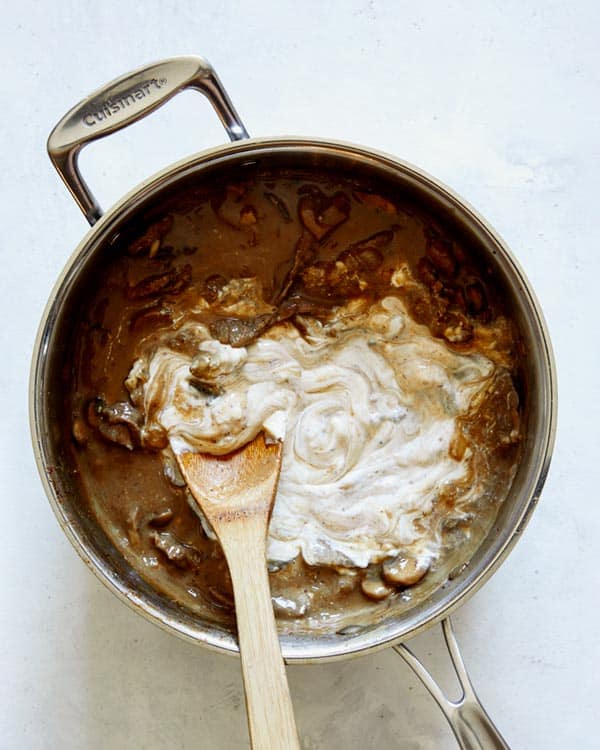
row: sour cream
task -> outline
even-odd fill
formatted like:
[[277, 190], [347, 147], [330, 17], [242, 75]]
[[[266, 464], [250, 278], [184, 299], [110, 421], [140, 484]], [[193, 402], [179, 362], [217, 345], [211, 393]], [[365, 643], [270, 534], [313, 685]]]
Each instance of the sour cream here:
[[126, 384], [140, 396], [147, 426], [166, 430], [173, 452], [197, 451], [224, 454], [240, 447], [264, 430], [271, 439], [283, 441], [283, 464], [269, 532], [268, 557], [274, 561], [289, 561], [301, 553], [307, 563], [363, 567], [404, 551], [426, 561], [436, 556], [440, 545], [439, 517], [433, 512], [442, 489], [463, 484], [457, 507], [473, 500], [476, 486], [467, 482], [472, 454], [468, 449], [459, 461], [448, 452], [460, 417], [466, 414], [475, 396], [487, 387], [494, 372], [493, 362], [479, 354], [463, 355], [453, 351], [410, 318], [400, 299], [390, 296], [370, 306], [358, 301], [339, 308], [327, 325], [306, 318], [304, 336], [290, 323], [276, 325], [247, 348], [232, 348], [211, 338], [207, 327], [197, 322], [184, 324], [186, 338], [195, 342], [192, 353], [170, 346], [168, 337], [134, 365]]

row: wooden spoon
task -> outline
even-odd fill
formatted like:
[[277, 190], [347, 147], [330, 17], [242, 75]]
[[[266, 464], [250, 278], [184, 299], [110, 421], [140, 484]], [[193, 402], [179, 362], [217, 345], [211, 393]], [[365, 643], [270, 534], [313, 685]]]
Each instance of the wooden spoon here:
[[256, 750], [300, 750], [294, 715], [276, 628], [266, 565], [266, 542], [268, 525], [281, 466], [282, 443], [266, 444], [263, 433], [239, 450], [224, 456], [188, 452], [177, 455], [178, 464], [191, 493], [219, 540], [228, 563], [234, 593], [238, 635], [251, 745]]

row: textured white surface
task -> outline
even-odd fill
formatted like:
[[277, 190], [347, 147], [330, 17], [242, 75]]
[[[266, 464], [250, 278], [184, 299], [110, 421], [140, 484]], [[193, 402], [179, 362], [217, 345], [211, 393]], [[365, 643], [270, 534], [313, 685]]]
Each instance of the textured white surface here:
[[[0, 561], [3, 603], [0, 612], [0, 747], [9, 749], [232, 748], [248, 747], [238, 662], [185, 644], [151, 626], [116, 600], [83, 566], [54, 520], [34, 467], [27, 424], [28, 363], [38, 322], [55, 278], [87, 226], [45, 156], [45, 139], [53, 124], [73, 103], [109, 79], [146, 62], [176, 54], [202, 54], [213, 62], [252, 135], [297, 134], [337, 137], [386, 150], [415, 163], [451, 185], [486, 216], [513, 248], [537, 291], [548, 320], [558, 360], [560, 415], [555, 457], [542, 500], [523, 538], [497, 574], [454, 618], [471, 676], [485, 705], [513, 748], [555, 750], [598, 747], [597, 710], [600, 664], [596, 616], [599, 585], [599, 339], [596, 318], [599, 263], [597, 228], [600, 187], [598, 18], [596, 2], [362, 2], [145, 2], [22, 2], [5, 5], [0, 33], [2, 99], [0, 203], [3, 252], [0, 343], [4, 364], [1, 374], [3, 527]], [[393, 651], [349, 662], [288, 669], [304, 750], [419, 748], [449, 750], [456, 745], [435, 705]], [[187, 93], [152, 118], [89, 149], [82, 159], [83, 170], [105, 206], [149, 173], [179, 157], [224, 140], [219, 124], [202, 98]], [[414, 642], [437, 671], [447, 671], [436, 631]]]

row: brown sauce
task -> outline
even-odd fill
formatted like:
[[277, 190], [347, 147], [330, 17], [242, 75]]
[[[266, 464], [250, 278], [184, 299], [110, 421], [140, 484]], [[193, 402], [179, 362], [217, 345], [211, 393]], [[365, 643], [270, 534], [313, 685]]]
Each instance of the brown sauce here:
[[[275, 174], [258, 170], [249, 179], [194, 186], [153, 208], [107, 250], [104, 264], [79, 315], [67, 376], [68, 406], [72, 419], [72, 452], [84, 494], [107, 535], [139, 574], [158, 590], [208, 620], [228, 625], [233, 621], [233, 600], [227, 567], [218, 544], [208, 538], [186, 498], [186, 490], [169, 479], [158, 449], [164, 447], [164, 435], [140, 437], [139, 422], [124, 382], [144, 340], [158, 330], [175, 326], [183, 313], [201, 296], [211, 303], [230, 279], [256, 277], [262, 284], [265, 300], [276, 312], [236, 318], [215, 314], [209, 321], [214, 336], [235, 346], [247, 344], [279, 320], [289, 320], [301, 329], [300, 314], [326, 319], [334, 306], [357, 296], [373, 300], [395, 293], [404, 300], [413, 318], [456, 351], [485, 353], [500, 369], [492, 391], [462, 421], [451, 448], [459, 457], [470, 442], [484, 447], [477, 461], [490, 489], [468, 518], [445, 529], [445, 552], [424, 577], [407, 586], [392, 561], [363, 570], [308, 566], [300, 559], [269, 572], [273, 599], [280, 626], [289, 631], [311, 628], [336, 630], [382, 613], [391, 606], [408, 606], [443, 583], [452, 568], [468, 559], [490, 528], [502, 498], [506, 496], [520, 454], [519, 373], [522, 356], [519, 332], [503, 301], [501, 284], [492, 270], [461, 237], [389, 187], [340, 175], [334, 178], [299, 171]], [[445, 510], [453, 505], [453, 489], [441, 490], [435, 511], [443, 523]], [[406, 271], [392, 284], [400, 267]]]

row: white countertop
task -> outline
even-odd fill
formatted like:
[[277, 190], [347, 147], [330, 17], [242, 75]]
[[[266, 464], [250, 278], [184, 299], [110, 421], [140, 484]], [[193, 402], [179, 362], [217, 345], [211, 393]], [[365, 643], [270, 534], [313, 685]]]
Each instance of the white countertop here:
[[[0, 612], [0, 747], [9, 749], [242, 748], [248, 745], [238, 662], [183, 642], [155, 628], [120, 603], [86, 569], [59, 528], [45, 498], [32, 455], [27, 416], [28, 369], [36, 329], [54, 280], [87, 226], [53, 170], [44, 150], [50, 128], [70, 106], [101, 84], [146, 62], [179, 54], [202, 54], [213, 63], [252, 135], [302, 134], [343, 139], [389, 152], [414, 163], [446, 182], [485, 215], [512, 247], [537, 292], [548, 321], [558, 364], [560, 414], [554, 461], [540, 504], [521, 541], [495, 576], [453, 618], [477, 692], [511, 747], [546, 750], [598, 748], [597, 710], [600, 666], [597, 625], [600, 516], [600, 391], [598, 203], [600, 194], [599, 46], [596, 2], [358, 2], [145, 2], [21, 2], [5, 7], [0, 35], [2, 115], [1, 232], [3, 265], [1, 298], [3, 530], [0, 557], [3, 603]], [[288, 672], [304, 750], [452, 749], [457, 746], [437, 707], [398, 656], [390, 650], [344, 663], [290, 667]], [[214, 115], [203, 98], [188, 92], [136, 127], [90, 147], [82, 156], [82, 170], [105, 207], [151, 172], [182, 156], [226, 140]], [[437, 628], [412, 643], [436, 671], [448, 671]]]

